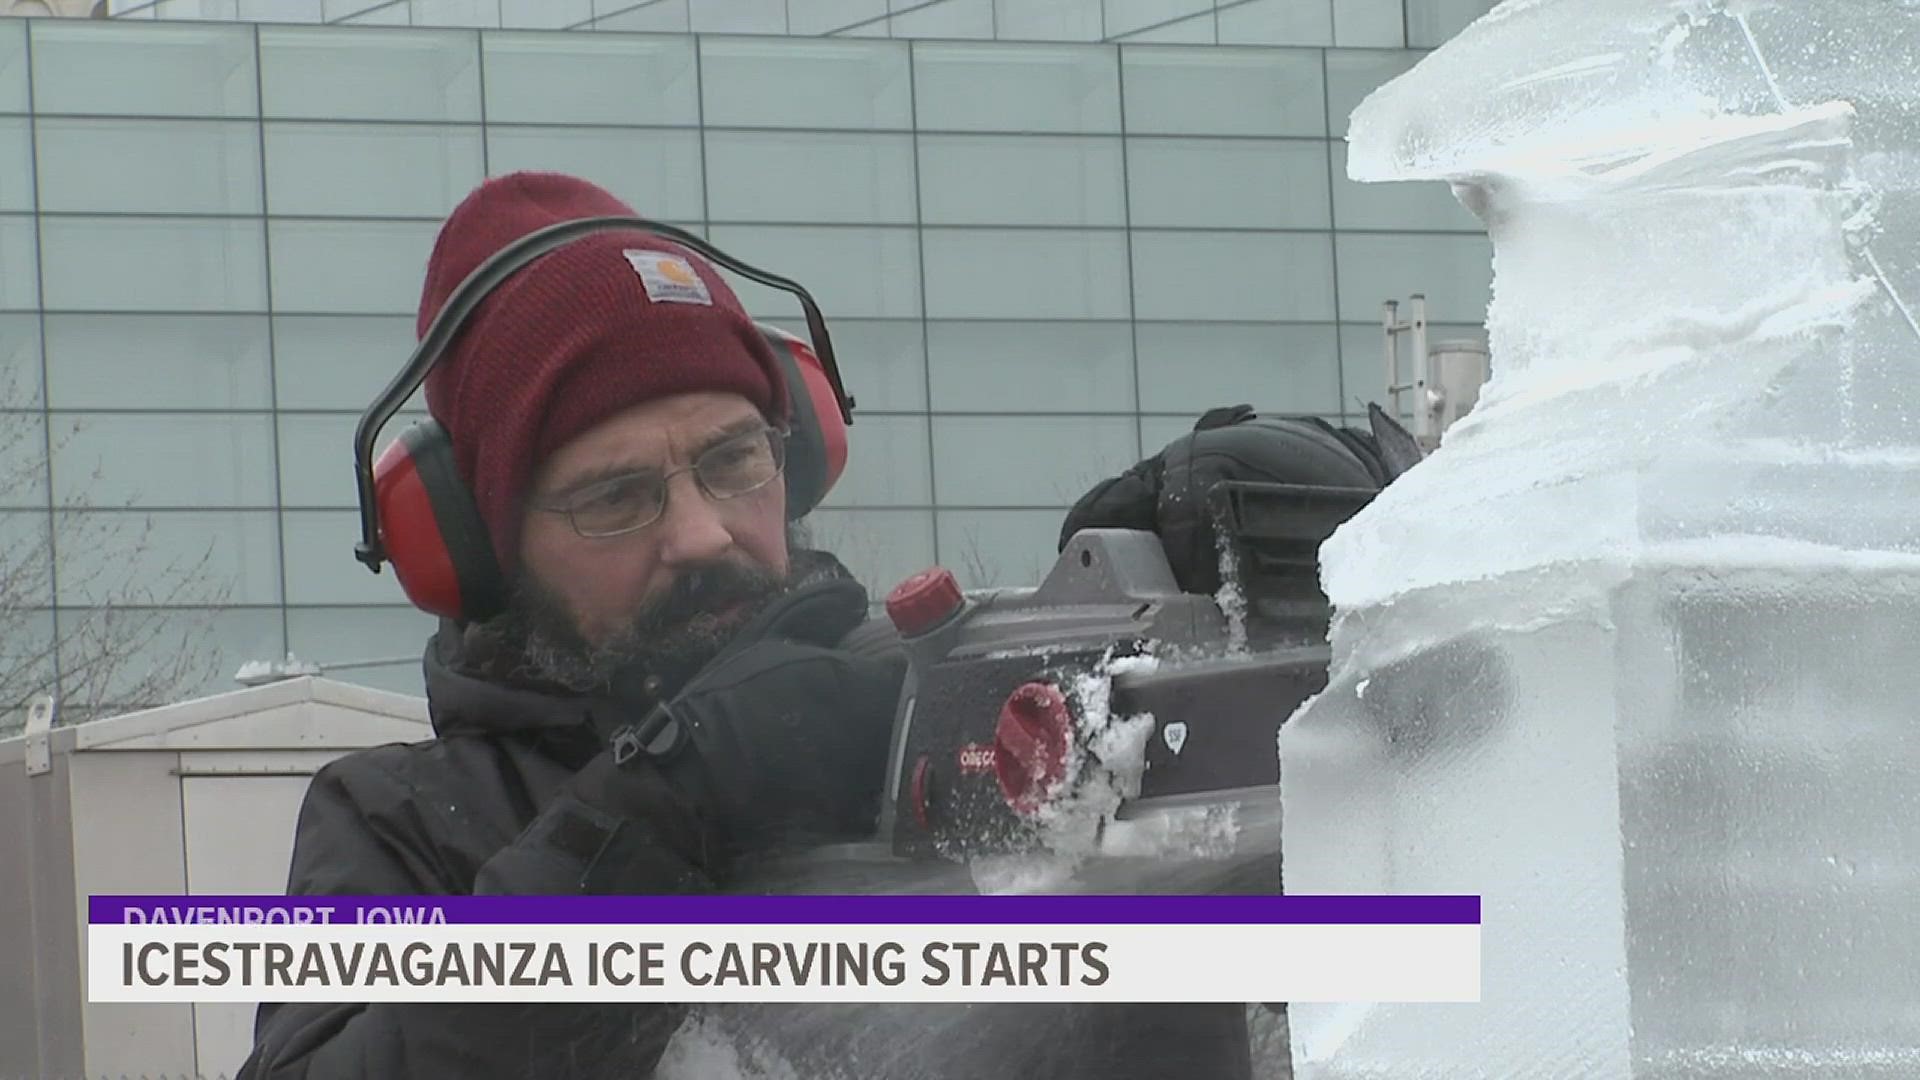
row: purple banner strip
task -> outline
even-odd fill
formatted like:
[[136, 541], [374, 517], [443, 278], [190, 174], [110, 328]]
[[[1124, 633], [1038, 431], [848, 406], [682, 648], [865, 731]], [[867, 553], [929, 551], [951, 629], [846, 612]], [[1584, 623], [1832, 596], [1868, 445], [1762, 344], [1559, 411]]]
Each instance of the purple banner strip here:
[[381, 923], [678, 925], [799, 924], [836, 925], [937, 924], [968, 925], [1065, 924], [1479, 924], [1481, 915], [1480, 897], [1455, 895], [1137, 896], [1108, 895], [1012, 896], [898, 895], [823, 896], [412, 896], [90, 895], [88, 923]]

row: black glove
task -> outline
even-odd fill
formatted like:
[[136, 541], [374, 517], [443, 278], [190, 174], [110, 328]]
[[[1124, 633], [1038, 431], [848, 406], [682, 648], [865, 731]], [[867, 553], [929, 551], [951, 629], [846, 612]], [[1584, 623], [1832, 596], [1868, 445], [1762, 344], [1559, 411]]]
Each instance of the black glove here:
[[1126, 472], [1090, 488], [1067, 514], [1057, 541], [1062, 551], [1076, 533], [1088, 528], [1112, 528], [1151, 532], [1158, 536], [1176, 580], [1184, 592], [1213, 595], [1220, 587], [1220, 554], [1210, 493], [1222, 481], [1246, 481], [1378, 491], [1419, 457], [1417, 446], [1386, 416], [1375, 408], [1372, 434], [1335, 426], [1320, 418], [1307, 416], [1261, 416], [1250, 405], [1238, 404], [1206, 410], [1189, 431]]
[[866, 592], [857, 583], [844, 580], [802, 587], [778, 599], [748, 624], [677, 696], [654, 711], [666, 727], [644, 721], [626, 728], [570, 779], [519, 841], [490, 860], [477, 886], [483, 891], [528, 892], [581, 889], [593, 893], [705, 891], [722, 883], [733, 857], [783, 844], [864, 835], [873, 825], [895, 710], [906, 665], [903, 652], [873, 658], [833, 647], [867, 616]]
[[623, 778], [628, 770], [662, 769], [678, 789], [688, 792], [701, 823], [676, 839], [699, 850], [700, 865], [712, 867], [729, 855], [863, 834], [872, 826], [906, 660], [903, 653], [874, 657], [836, 647], [867, 615], [867, 593], [856, 581], [841, 579], [802, 586], [779, 598], [742, 628], [732, 641], [674, 697], [613, 737], [609, 762], [589, 778], [602, 789], [589, 795], [602, 805], [651, 810], [659, 807], [632, 805], [642, 794]]
[[841, 580], [802, 587], [782, 598], [750, 624], [665, 707], [690, 745], [670, 767], [700, 793], [730, 854], [865, 835], [873, 827], [906, 661], [903, 652], [881, 657], [860, 656], [835, 646], [867, 616], [867, 593], [856, 582]]

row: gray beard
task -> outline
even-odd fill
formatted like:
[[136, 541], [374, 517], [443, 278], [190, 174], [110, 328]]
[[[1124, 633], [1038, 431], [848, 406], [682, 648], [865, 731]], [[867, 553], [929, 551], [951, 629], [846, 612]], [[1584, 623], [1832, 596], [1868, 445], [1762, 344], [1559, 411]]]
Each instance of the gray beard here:
[[[676, 690], [718, 654], [744, 623], [785, 590], [786, 582], [764, 568], [728, 562], [682, 572], [666, 593], [650, 602], [612, 636], [594, 643], [581, 636], [562, 599], [529, 576], [516, 585], [506, 610], [499, 617], [467, 630], [468, 653], [492, 668], [486, 674], [512, 684], [555, 687], [583, 695], [610, 694], [627, 679], [642, 683], [656, 696]], [[723, 619], [714, 610], [741, 603], [740, 613]]]
[[[683, 574], [668, 594], [651, 601], [608, 641], [589, 643], [579, 632], [563, 601], [543, 584], [523, 574], [511, 593], [507, 609], [493, 619], [464, 628], [461, 667], [473, 675], [510, 685], [559, 689], [582, 695], [615, 695], [622, 686], [638, 686], [652, 676], [651, 697], [673, 693], [717, 655], [745, 622], [791, 586], [832, 573], [838, 562], [826, 556], [824, 565], [807, 568], [822, 558], [809, 550], [812, 538], [805, 522], [791, 522], [786, 530], [791, 579], [784, 581], [762, 567], [729, 562]], [[739, 616], [723, 620], [713, 611], [735, 600], [747, 602]]]

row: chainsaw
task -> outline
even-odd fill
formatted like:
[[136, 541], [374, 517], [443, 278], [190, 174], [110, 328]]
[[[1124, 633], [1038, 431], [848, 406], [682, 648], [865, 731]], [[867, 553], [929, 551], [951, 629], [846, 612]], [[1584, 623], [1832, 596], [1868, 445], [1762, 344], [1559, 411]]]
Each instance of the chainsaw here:
[[965, 592], [948, 570], [936, 567], [902, 581], [887, 597], [887, 613], [908, 651], [909, 668], [896, 716], [876, 834], [869, 841], [816, 848], [782, 874], [775, 864], [759, 866], [756, 876], [769, 891], [1000, 891], [981, 868], [1049, 867], [1071, 872], [1071, 880], [1015, 881], [1009, 891], [1276, 891], [1280, 840], [1277, 737], [1281, 723], [1327, 682], [1329, 609], [1317, 583], [1319, 543], [1377, 494], [1374, 490], [1228, 481], [1208, 493], [1223, 572], [1216, 593], [1183, 591], [1157, 534], [1149, 531], [1090, 527], [1071, 536], [1038, 586]]
[[947, 571], [935, 568], [903, 581], [887, 598], [888, 614], [908, 647], [910, 668], [895, 726], [878, 832], [896, 858], [972, 863], [998, 856], [1055, 853], [1083, 857], [1088, 869], [1194, 854], [1238, 864], [1279, 858], [1278, 732], [1282, 722], [1327, 682], [1329, 610], [1316, 581], [1319, 543], [1377, 494], [1371, 490], [1224, 481], [1210, 492], [1223, 569], [1220, 589], [1210, 596], [1181, 591], [1156, 533], [1096, 528], [1075, 533], [1038, 587], [964, 594]]
[[1328, 681], [1330, 607], [1319, 586], [1318, 553], [1324, 541], [1423, 455], [1410, 435], [1377, 407], [1369, 408], [1371, 436], [1309, 418], [1261, 417], [1246, 405], [1212, 410], [1160, 453], [1088, 492], [1067, 515], [1055, 563], [1035, 587], [964, 591], [950, 571], [936, 566], [899, 582], [886, 597], [886, 616], [855, 632], [878, 648], [904, 647], [909, 666], [895, 715], [875, 831], [868, 838], [768, 856], [752, 874], [766, 891], [949, 892], [995, 891], [1274, 892], [1279, 884], [1280, 810], [1277, 738], [1281, 724]]

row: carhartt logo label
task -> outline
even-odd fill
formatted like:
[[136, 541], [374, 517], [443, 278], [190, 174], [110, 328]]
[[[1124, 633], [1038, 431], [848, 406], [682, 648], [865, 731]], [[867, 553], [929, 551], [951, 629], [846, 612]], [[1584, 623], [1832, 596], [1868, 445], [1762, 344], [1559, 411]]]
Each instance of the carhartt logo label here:
[[639, 276], [650, 300], [661, 303], [686, 303], [712, 306], [713, 301], [707, 287], [685, 258], [665, 252], [631, 249], [621, 252]]

